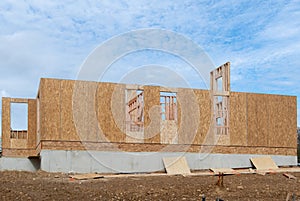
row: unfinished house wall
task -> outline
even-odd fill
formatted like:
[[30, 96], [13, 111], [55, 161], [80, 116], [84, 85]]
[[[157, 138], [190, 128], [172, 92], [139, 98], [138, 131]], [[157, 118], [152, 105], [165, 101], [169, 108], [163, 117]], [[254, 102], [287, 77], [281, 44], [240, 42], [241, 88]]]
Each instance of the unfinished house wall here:
[[[86, 143], [84, 146], [81, 142], [125, 142], [125, 136], [123, 132], [125, 127], [124, 94], [123, 86], [118, 84], [77, 81], [48, 79], [42, 79], [39, 92], [40, 108], [41, 140], [44, 146], [51, 149], [85, 149]], [[112, 101], [113, 98], [119, 102], [117, 104]], [[74, 100], [74, 93], [79, 100]]]
[[[189, 145], [189, 152], [199, 152], [202, 146], [213, 146], [212, 153], [243, 153], [259, 154], [263, 153], [293, 155], [295, 151], [296, 143], [294, 137], [291, 133], [296, 124], [295, 120], [296, 102], [295, 97], [247, 93], [231, 92], [229, 98], [232, 106], [229, 110], [230, 122], [228, 132], [217, 135], [213, 132], [211, 120], [212, 109], [211, 94], [208, 90], [192, 90], [188, 93], [186, 89], [170, 89], [177, 94], [177, 123], [173, 120], [167, 123], [162, 121], [160, 94], [167, 89], [150, 86], [142, 86], [144, 107], [143, 115], [144, 119], [144, 127], [143, 131], [144, 139], [140, 140], [126, 132], [126, 85], [109, 83], [102, 83], [77, 81], [77, 86], [74, 81], [66, 80], [42, 79], [39, 93], [40, 105], [41, 132], [45, 147], [53, 149], [67, 149], [73, 149], [84, 150], [89, 142], [89, 148], [104, 150], [115, 150], [104, 143], [120, 143], [116, 146], [124, 151], [160, 151], [168, 144]], [[74, 117], [76, 110], [72, 101], [74, 90], [74, 85], [85, 101], [79, 103], [85, 111], [78, 111], [80, 121], [76, 127]], [[196, 99], [195, 103], [188, 95], [192, 92]], [[94, 105], [89, 103], [88, 97], [94, 96], [93, 101]], [[174, 147], [171, 151], [182, 151], [182, 149]], [[183, 107], [191, 107], [191, 110], [181, 109]], [[96, 123], [93, 118], [92, 113], [96, 114]], [[97, 142], [103, 145], [90, 145]], [[130, 90], [137, 91], [131, 85]], [[221, 141], [226, 138], [226, 143]], [[86, 142], [83, 147], [82, 141]], [[191, 114], [186, 112], [193, 111]]]
[[263, 153], [278, 155], [296, 155], [296, 138], [293, 131], [296, 126], [295, 115], [296, 117], [296, 97], [289, 96], [243, 93], [232, 92], [230, 98], [231, 104], [235, 107], [231, 107], [230, 114], [231, 118], [230, 125], [230, 145], [235, 146], [234, 153], [246, 153], [265, 154]]
[[[251, 166], [249, 158], [254, 156], [269, 155], [280, 165], [294, 165], [297, 161], [297, 141], [295, 133], [296, 127], [296, 97], [275, 95], [233, 92], [230, 91], [230, 75], [229, 70], [230, 64], [226, 63], [212, 72], [211, 76], [212, 86], [211, 90], [176, 88], [168, 88], [156, 86], [146, 86], [52, 79], [41, 79], [37, 99], [23, 99], [3, 98], [2, 105], [2, 131], [3, 155], [24, 157], [40, 155], [41, 161], [41, 168], [46, 171], [105, 172], [135, 172], [158, 171], [163, 170], [162, 157], [178, 156], [185, 155], [192, 169], [197, 169], [215, 167], [247, 167]], [[9, 105], [13, 102], [28, 104], [28, 130], [22, 134], [26, 138], [15, 139], [10, 127], [11, 118]]]
[[[20, 156], [24, 157], [29, 156], [37, 156], [36, 149], [36, 100], [32, 99], [5, 98], [2, 98], [2, 144], [3, 156]], [[16, 130], [12, 130], [11, 125], [11, 103], [28, 104], [28, 114], [24, 114], [28, 116], [28, 126], [27, 130], [21, 130], [23, 131]]]

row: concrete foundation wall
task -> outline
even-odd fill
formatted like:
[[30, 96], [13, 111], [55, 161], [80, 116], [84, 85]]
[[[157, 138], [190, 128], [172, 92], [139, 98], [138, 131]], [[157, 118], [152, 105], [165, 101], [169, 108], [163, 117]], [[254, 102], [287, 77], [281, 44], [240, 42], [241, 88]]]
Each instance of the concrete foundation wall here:
[[[255, 157], [263, 156], [265, 155], [245, 154], [210, 154], [190, 153], [172, 152], [174, 153], [158, 152], [113, 152], [91, 151], [84, 151], [42, 150], [41, 155], [41, 169], [48, 172], [65, 172], [88, 173], [92, 172], [107, 173], [134, 173], [147, 172], [164, 171], [164, 166], [162, 160], [163, 157], [172, 157], [185, 156], [189, 165], [192, 170], [215, 168], [244, 168], [251, 167], [250, 158]], [[275, 155], [271, 156], [278, 166], [297, 165], [297, 156], [285, 156]]]
[[19, 158], [7, 157], [4, 157], [0, 158], [0, 171], [8, 170], [13, 171], [13, 170], [18, 171], [28, 171], [32, 172], [36, 171], [40, 169], [40, 162], [39, 158], [30, 158], [32, 159], [26, 158]]

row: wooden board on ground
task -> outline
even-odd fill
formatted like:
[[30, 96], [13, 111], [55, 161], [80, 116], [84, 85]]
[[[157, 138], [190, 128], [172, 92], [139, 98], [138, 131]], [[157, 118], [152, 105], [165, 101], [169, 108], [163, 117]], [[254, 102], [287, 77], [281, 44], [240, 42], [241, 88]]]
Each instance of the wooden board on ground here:
[[167, 172], [167, 174], [172, 175], [181, 174], [185, 175], [186, 174], [191, 174], [191, 172], [186, 160], [185, 157], [171, 157], [169, 158], [163, 158], [163, 162]]
[[283, 176], [287, 177], [289, 179], [297, 179], [294, 175], [286, 173], [284, 173]]
[[253, 164], [257, 170], [274, 170], [278, 169], [278, 167], [270, 156], [268, 156], [264, 157], [252, 158], [250, 159]]
[[70, 175], [71, 178], [78, 180], [84, 180], [93, 179], [104, 178], [104, 177], [103, 175], [95, 174], [81, 174], [77, 175]]
[[228, 174], [236, 174], [235, 170], [234, 170], [230, 168], [211, 168], [209, 169], [215, 173], [213, 174], [221, 174], [219, 173]]

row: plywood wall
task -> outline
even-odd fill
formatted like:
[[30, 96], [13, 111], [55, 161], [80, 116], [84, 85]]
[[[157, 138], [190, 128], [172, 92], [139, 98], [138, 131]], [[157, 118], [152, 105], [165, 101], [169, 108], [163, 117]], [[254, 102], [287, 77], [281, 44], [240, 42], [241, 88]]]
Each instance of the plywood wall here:
[[2, 98], [2, 147], [3, 149], [11, 147], [10, 146], [10, 98]]
[[[103, 83], [80, 81], [61, 80], [49, 79], [42, 79], [40, 87], [40, 104], [41, 126], [42, 139], [45, 140], [95, 141], [106, 142], [123, 142], [125, 139], [125, 133], [122, 131], [125, 130], [125, 101], [124, 86], [110, 83]], [[115, 102], [113, 103], [112, 98]]]
[[233, 145], [247, 146], [247, 95], [248, 94], [244, 93], [231, 92], [230, 97], [230, 111], [229, 115], [230, 120], [229, 125], [230, 140], [230, 144]]
[[60, 80], [50, 79], [41, 79], [40, 88], [40, 118], [41, 140], [56, 140], [61, 138], [61, 118], [60, 111], [61, 107], [60, 102]]
[[79, 136], [77, 134], [76, 128], [73, 116], [74, 115], [73, 110], [73, 96], [75, 81], [67, 80], [61, 80], [60, 83], [60, 91], [61, 103], [60, 101], [61, 107], [61, 139], [64, 140], [76, 141], [80, 140]]
[[[3, 98], [2, 101], [2, 141], [3, 155], [6, 156], [11, 156], [10, 152], [7, 150], [14, 149], [21, 149], [25, 150], [25, 152], [31, 149], [35, 149], [36, 147], [36, 130], [37, 126], [36, 121], [37, 123], [36, 114], [37, 114], [36, 101], [35, 99], [13, 98]], [[24, 103], [28, 104], [28, 122], [27, 139], [16, 139], [10, 138], [11, 130], [11, 103]]]
[[210, 131], [212, 115], [211, 109], [211, 105], [210, 92], [206, 90], [194, 90], [195, 95], [196, 95], [199, 107], [200, 113], [200, 119], [198, 127], [197, 134], [194, 140], [193, 144], [213, 144], [214, 140], [214, 135], [212, 135]]
[[91, 82], [77, 81], [74, 86], [73, 97], [72, 102], [73, 100], [73, 120], [75, 124], [77, 133], [81, 141], [97, 141], [100, 134], [100, 130], [97, 119], [97, 109], [96, 105], [97, 101], [97, 92], [98, 82]]
[[276, 147], [292, 147], [297, 148], [297, 143], [295, 131], [297, 115], [296, 102], [296, 98], [287, 96], [280, 96], [268, 96], [269, 119], [269, 146]]
[[[41, 132], [44, 140], [64, 140], [77, 141], [79, 140], [101, 142], [126, 142], [125, 115], [125, 95], [126, 85], [109, 83], [103, 83], [46, 79], [42, 79], [40, 88], [41, 114]], [[296, 97], [259, 94], [231, 92], [230, 99], [230, 123], [228, 145], [255, 147], [296, 147], [295, 135], [293, 133], [296, 127]], [[196, 101], [191, 101], [190, 94], [184, 89], [177, 89], [178, 111], [178, 144], [213, 145], [215, 141], [214, 135], [211, 131], [211, 117], [212, 111], [209, 91], [203, 90], [192, 90]], [[144, 130], [145, 143], [161, 143], [161, 135], [160, 130], [161, 126], [160, 103], [160, 87], [148, 86], [144, 86], [144, 116], [145, 132]], [[74, 94], [79, 98], [80, 102], [74, 103]], [[8, 107], [4, 100], [3, 107]], [[190, 107], [190, 109], [183, 109], [183, 107]], [[74, 120], [74, 115], [78, 117]]]
[[269, 129], [268, 131], [269, 125], [269, 119], [268, 96], [264, 94], [250, 94], [250, 92], [247, 96], [247, 106], [248, 110], [247, 114], [248, 134], [248, 145], [251, 146], [268, 146], [269, 134]]
[[230, 145], [237, 145], [259, 147], [291, 147], [295, 148], [297, 143], [295, 134], [296, 122], [296, 97], [264, 94], [242, 93], [232, 92], [230, 98]]
[[178, 91], [177, 95], [177, 99], [180, 105], [180, 121], [178, 133], [178, 143], [181, 144], [192, 144], [196, 136], [198, 127], [199, 127], [200, 113], [200, 109], [197, 101], [197, 97], [192, 89], [185, 89], [180, 88]]
[[125, 89], [124, 85], [115, 84], [111, 83], [99, 83], [97, 90], [97, 115], [99, 124], [102, 131], [105, 135], [107, 142], [125, 142], [126, 138], [125, 131], [125, 111], [126, 107], [125, 100]]
[[160, 113], [161, 109], [160, 104], [160, 87], [155, 87], [145, 86], [144, 89], [144, 132], [145, 140], [143, 140], [147, 143], [160, 143], [160, 123], [161, 117]]
[[175, 120], [162, 120], [160, 124], [160, 139], [162, 144], [178, 144], [178, 128], [177, 121]]
[[28, 102], [28, 138], [27, 148], [30, 148], [35, 149], [37, 144], [36, 142], [37, 132], [37, 101], [34, 99], [29, 99]]

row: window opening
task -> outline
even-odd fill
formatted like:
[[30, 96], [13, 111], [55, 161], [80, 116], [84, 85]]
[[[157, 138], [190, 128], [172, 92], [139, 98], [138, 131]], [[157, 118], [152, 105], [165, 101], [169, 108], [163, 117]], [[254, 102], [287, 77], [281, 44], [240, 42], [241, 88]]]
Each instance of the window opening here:
[[223, 134], [227, 135], [229, 132], [229, 105], [230, 83], [230, 63], [226, 63], [211, 72], [211, 91], [213, 103], [213, 113], [215, 121], [214, 126], [214, 130], [216, 134]]
[[161, 119], [164, 120], [177, 120], [177, 100], [176, 93], [170, 92], [160, 92], [160, 96], [161, 114]]
[[144, 117], [143, 112], [144, 114], [144, 108], [143, 91], [141, 90], [127, 90], [127, 99], [129, 99], [129, 100], [126, 105], [127, 116], [126, 129], [127, 131], [131, 131], [136, 132], [143, 131], [144, 123]]
[[10, 110], [11, 117], [10, 128], [11, 132], [10, 138], [19, 139], [27, 139], [28, 121], [28, 104], [26, 103], [11, 103], [10, 108], [11, 106], [11, 112]]

